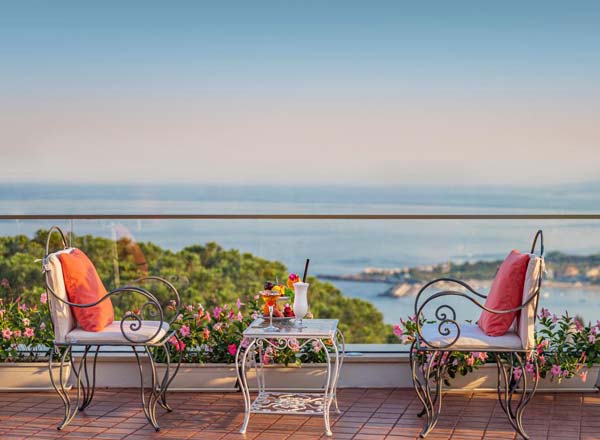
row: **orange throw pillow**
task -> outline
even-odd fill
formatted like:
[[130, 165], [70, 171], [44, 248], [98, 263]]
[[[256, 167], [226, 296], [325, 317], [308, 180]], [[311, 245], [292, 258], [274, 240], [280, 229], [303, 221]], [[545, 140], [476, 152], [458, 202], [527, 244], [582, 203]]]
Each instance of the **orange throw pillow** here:
[[[75, 248], [72, 252], [59, 254], [59, 258], [61, 263], [66, 291], [70, 302], [80, 304], [87, 304], [95, 302], [107, 294], [106, 290], [93, 264], [84, 252]], [[79, 327], [87, 331], [97, 332], [102, 330], [114, 320], [114, 312], [111, 300], [108, 298], [94, 306], [86, 308], [71, 307]]]
[[[530, 256], [527, 254], [522, 254], [517, 250], [513, 250], [502, 263], [494, 279], [488, 296], [484, 306], [494, 310], [508, 310], [521, 306], [522, 302], [523, 288]], [[511, 325], [519, 312], [496, 314], [483, 310], [477, 324], [487, 336], [501, 336], [508, 332]]]

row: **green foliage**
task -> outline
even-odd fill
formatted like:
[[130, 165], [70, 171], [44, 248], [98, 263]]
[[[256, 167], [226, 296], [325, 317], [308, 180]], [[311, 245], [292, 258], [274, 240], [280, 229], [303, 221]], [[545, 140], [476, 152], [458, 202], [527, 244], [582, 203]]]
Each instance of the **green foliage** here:
[[[101, 237], [84, 235], [72, 237], [74, 246], [81, 248], [94, 263], [101, 278], [108, 290], [130, 283], [143, 276], [154, 275], [165, 277], [175, 284], [184, 304], [202, 304], [207, 310], [228, 303], [233, 303], [239, 298], [247, 304], [261, 288], [266, 280], [285, 280], [288, 274], [285, 265], [233, 249], [227, 250], [215, 243], [190, 246], [176, 252], [162, 248], [153, 243], [136, 243], [124, 238], [117, 242]], [[378, 343], [393, 342], [392, 326], [384, 324], [382, 315], [370, 302], [345, 297], [333, 284], [320, 281], [313, 277], [310, 281], [309, 298], [310, 310], [316, 318], [340, 318], [340, 326], [348, 343]], [[19, 295], [26, 301], [37, 300], [44, 289], [40, 262], [34, 261], [43, 257], [47, 231], [39, 230], [32, 239], [24, 235], [0, 237], [0, 277], [15, 288], [9, 293], [4, 291], [5, 299]], [[140, 307], [145, 300], [138, 295], [127, 293], [111, 297], [118, 318], [127, 311]], [[143, 286], [155, 294], [166, 308], [172, 296], [168, 289], [157, 283], [150, 282]], [[54, 233], [51, 243], [54, 249], [62, 248], [58, 235]]]

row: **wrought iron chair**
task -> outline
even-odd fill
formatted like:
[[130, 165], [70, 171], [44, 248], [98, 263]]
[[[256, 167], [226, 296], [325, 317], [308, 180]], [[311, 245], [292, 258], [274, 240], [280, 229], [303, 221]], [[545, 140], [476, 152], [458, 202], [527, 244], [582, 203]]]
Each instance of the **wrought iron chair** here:
[[[49, 363], [50, 378], [55, 389], [64, 404], [64, 419], [57, 429], [60, 430], [70, 423], [77, 413], [90, 405], [94, 396], [96, 377], [97, 358], [102, 347], [122, 347], [132, 350], [138, 365], [140, 376], [140, 396], [144, 414], [155, 430], [160, 431], [156, 416], [156, 403], [168, 411], [172, 411], [167, 402], [166, 393], [170, 384], [179, 370], [181, 355], [174, 369], [171, 365], [171, 360], [167, 344], [170, 339], [178, 337], [170, 325], [180, 312], [180, 298], [177, 289], [169, 282], [159, 277], [149, 275], [134, 282], [156, 281], [164, 284], [173, 296], [174, 310], [173, 319], [166, 321], [162, 306], [157, 297], [144, 288], [132, 285], [116, 288], [94, 303], [78, 304], [69, 301], [65, 287], [59, 255], [74, 250], [68, 244], [64, 234], [59, 227], [53, 226], [48, 233], [43, 268], [48, 301], [55, 338], [50, 354]], [[86, 308], [94, 306], [112, 296], [127, 292], [140, 295], [145, 302], [138, 310], [126, 313], [120, 322], [115, 321], [99, 332], [88, 332], [78, 327], [71, 307]], [[77, 396], [74, 406], [71, 402], [63, 373], [65, 365], [70, 363], [72, 368], [72, 377], [76, 382]], [[142, 362], [144, 354], [149, 358], [151, 381], [151, 387], [146, 400]], [[161, 379], [157, 374], [155, 360], [159, 350], [164, 350], [166, 363], [165, 371]], [[64, 249], [50, 253], [50, 243], [53, 232], [59, 233]], [[55, 361], [60, 364], [58, 383], [53, 374], [53, 365]], [[76, 351], [81, 356], [77, 366], [73, 355]], [[90, 378], [88, 362], [93, 355]], [[144, 315], [152, 317], [156, 320], [143, 320]]]
[[[531, 253], [523, 290], [523, 298], [521, 306], [508, 310], [492, 310], [479, 301], [487, 296], [477, 292], [465, 282], [450, 278], [441, 278], [429, 282], [420, 289], [415, 301], [416, 338], [411, 347], [410, 360], [413, 384], [417, 395], [424, 407], [419, 416], [426, 415], [426, 422], [420, 435], [423, 439], [435, 428], [442, 406], [442, 389], [450, 352], [493, 352], [497, 364], [498, 378], [497, 392], [500, 404], [512, 427], [525, 439], [529, 438], [524, 429], [522, 417], [525, 409], [536, 391], [539, 377], [537, 359], [533, 355], [529, 361], [533, 364], [535, 370], [530, 382], [524, 372], [517, 380], [513, 374], [515, 366], [519, 366], [523, 372], [530, 353], [535, 347], [534, 329], [544, 267], [544, 253], [543, 234], [540, 229], [536, 234], [531, 247]], [[425, 324], [424, 309], [434, 301], [447, 299], [450, 297], [464, 299], [489, 312], [499, 314], [519, 312], [519, 318], [507, 334], [496, 337], [487, 336], [476, 324], [464, 323], [458, 324], [455, 308], [444, 302], [435, 309], [435, 316], [438, 322]], [[429, 295], [424, 294], [430, 287], [439, 283], [444, 283], [443, 289]], [[534, 254], [538, 240], [540, 248], [539, 255]], [[513, 394], [520, 394], [519, 398], [513, 401]], [[419, 354], [425, 355], [419, 360]], [[445, 288], [446, 284], [454, 287]]]

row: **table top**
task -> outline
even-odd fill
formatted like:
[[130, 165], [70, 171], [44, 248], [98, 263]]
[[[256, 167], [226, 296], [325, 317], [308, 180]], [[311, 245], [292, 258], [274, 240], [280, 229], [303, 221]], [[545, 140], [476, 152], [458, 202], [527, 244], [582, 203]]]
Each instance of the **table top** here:
[[256, 318], [243, 333], [243, 337], [268, 338], [308, 338], [312, 337], [321, 338], [333, 338], [337, 330], [339, 319], [304, 319], [302, 324], [307, 328], [297, 328], [293, 326], [294, 321], [279, 321], [273, 320], [273, 326], [279, 328], [280, 332], [267, 332], [263, 330], [269, 325], [269, 318]]

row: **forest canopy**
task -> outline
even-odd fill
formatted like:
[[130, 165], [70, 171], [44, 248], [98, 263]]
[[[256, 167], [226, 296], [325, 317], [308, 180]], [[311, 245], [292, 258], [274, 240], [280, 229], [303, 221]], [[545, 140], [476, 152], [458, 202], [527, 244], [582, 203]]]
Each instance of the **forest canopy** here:
[[[134, 242], [126, 238], [116, 241], [90, 235], [72, 236], [72, 245], [84, 251], [94, 263], [101, 278], [108, 290], [131, 283], [142, 276], [157, 275], [166, 278], [178, 288], [183, 304], [200, 304], [208, 308], [227, 303], [234, 304], [239, 297], [244, 302], [254, 296], [267, 280], [284, 280], [288, 274], [287, 269], [283, 263], [264, 259], [235, 249], [224, 249], [215, 242], [188, 246], [178, 251], [164, 249], [151, 242]], [[310, 309], [315, 318], [336, 318], [340, 320], [340, 327], [349, 343], [378, 343], [397, 342], [390, 325], [384, 324], [382, 314], [369, 302], [359, 299], [346, 297], [332, 284], [309, 276], [309, 299]], [[44, 289], [40, 260], [43, 256], [48, 231], [39, 229], [32, 237], [21, 235], [0, 237], [0, 292], [4, 299], [20, 297], [25, 301], [37, 302]], [[112, 296], [118, 319], [126, 311], [139, 306], [144, 300], [133, 294]], [[153, 293], [166, 305], [171, 298], [169, 292], [157, 283], [143, 286]], [[52, 241], [52, 249], [61, 249], [59, 238], [56, 233]]]

